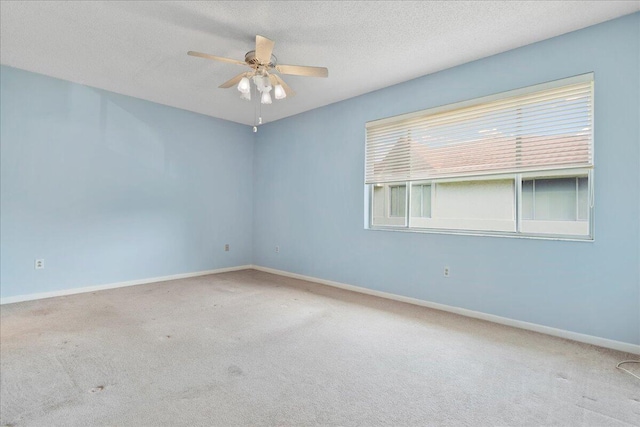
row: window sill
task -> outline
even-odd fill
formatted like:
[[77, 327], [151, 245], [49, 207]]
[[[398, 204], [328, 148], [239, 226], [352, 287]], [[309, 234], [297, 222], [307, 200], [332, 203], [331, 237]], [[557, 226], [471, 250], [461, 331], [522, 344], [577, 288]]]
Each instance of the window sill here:
[[566, 235], [568, 236], [556, 235], [541, 235], [525, 234], [507, 233], [483, 231], [435, 229], [426, 229], [399, 227], [365, 226], [365, 230], [378, 231], [386, 231], [406, 233], [434, 234], [455, 235], [467, 236], [490, 237], [524, 239], [539, 240], [565, 241], [593, 243], [595, 240], [593, 236], [583, 236], [585, 237]]

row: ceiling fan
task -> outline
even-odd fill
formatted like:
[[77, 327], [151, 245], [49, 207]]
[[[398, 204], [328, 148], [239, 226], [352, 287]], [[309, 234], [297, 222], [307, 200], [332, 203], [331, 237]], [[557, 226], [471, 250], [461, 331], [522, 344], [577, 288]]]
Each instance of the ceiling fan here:
[[277, 64], [277, 58], [272, 53], [275, 42], [263, 36], [256, 35], [256, 48], [246, 53], [243, 61], [192, 51], [188, 51], [188, 55], [250, 67], [252, 71], [241, 73], [219, 86], [221, 88], [229, 88], [236, 85], [241, 94], [241, 98], [251, 100], [251, 80], [260, 94], [262, 104], [272, 104], [270, 92], [273, 88], [275, 99], [282, 99], [288, 96], [294, 96], [295, 92], [274, 71], [280, 74], [319, 77], [328, 77], [328, 68], [319, 67]]

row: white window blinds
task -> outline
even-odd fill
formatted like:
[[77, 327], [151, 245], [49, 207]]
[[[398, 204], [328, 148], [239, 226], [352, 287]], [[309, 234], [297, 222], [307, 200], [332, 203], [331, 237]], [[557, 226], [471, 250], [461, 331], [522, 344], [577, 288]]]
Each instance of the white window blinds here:
[[366, 184], [399, 181], [422, 180], [437, 178], [559, 169], [592, 167], [593, 163], [593, 74], [588, 74], [454, 105], [370, 122], [366, 126]]

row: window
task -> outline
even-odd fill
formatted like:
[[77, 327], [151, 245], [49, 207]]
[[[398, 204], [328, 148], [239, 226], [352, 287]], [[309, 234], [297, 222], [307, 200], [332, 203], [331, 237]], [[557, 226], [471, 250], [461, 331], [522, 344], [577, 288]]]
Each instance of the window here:
[[365, 183], [369, 190], [370, 227], [413, 230], [428, 230], [591, 239], [592, 235], [593, 181], [593, 75], [589, 74], [457, 104], [367, 123]]
[[411, 214], [412, 218], [431, 218], [431, 196], [432, 186], [428, 183], [411, 183], [411, 200], [413, 201]]
[[387, 225], [396, 226], [406, 226], [406, 212], [407, 200], [406, 183], [399, 184], [390, 183], [392, 184], [381, 184], [373, 186], [372, 225], [378, 225], [383, 226]]
[[562, 233], [576, 235], [589, 235], [589, 228], [588, 175], [582, 176], [561, 177], [549, 178], [524, 178], [522, 182], [522, 215], [521, 226], [523, 231], [531, 233], [542, 233], [546, 232], [558, 234]]
[[390, 192], [389, 215], [392, 217], [405, 217], [406, 197], [406, 185], [394, 185], [389, 187]]

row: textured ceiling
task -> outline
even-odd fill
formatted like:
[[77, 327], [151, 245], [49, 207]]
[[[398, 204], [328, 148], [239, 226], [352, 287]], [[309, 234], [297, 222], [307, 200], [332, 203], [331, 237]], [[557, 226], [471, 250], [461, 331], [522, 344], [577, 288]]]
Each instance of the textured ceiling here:
[[240, 99], [236, 89], [217, 89], [219, 85], [245, 69], [241, 66], [186, 56], [186, 51], [193, 50], [242, 60], [246, 52], [253, 49], [256, 33], [276, 41], [274, 52], [280, 63], [328, 67], [330, 76], [325, 79], [284, 75], [285, 81], [299, 94], [261, 108], [266, 122], [282, 118], [467, 62], [582, 28], [640, 10], [640, 1], [427, 1], [415, 2], [317, 1], [195, 2], [1, 1], [0, 6], [0, 63], [7, 65], [240, 123], [254, 124], [254, 104]]

